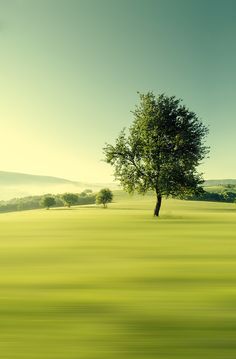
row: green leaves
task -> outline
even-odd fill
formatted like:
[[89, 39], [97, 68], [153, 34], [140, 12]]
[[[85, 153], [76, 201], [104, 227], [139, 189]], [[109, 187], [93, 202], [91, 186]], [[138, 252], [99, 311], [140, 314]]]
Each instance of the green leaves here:
[[42, 199], [40, 204], [44, 207], [48, 209], [56, 204], [56, 202], [55, 197], [49, 195], [45, 195]]
[[156, 98], [151, 91], [146, 94], [139, 94], [140, 98], [140, 102], [133, 111], [134, 121], [127, 134], [123, 130], [116, 140], [115, 145], [107, 144], [104, 149], [105, 158], [106, 162], [111, 164], [114, 168], [114, 173], [115, 177], [128, 192], [133, 192], [136, 190], [140, 193], [145, 193], [149, 190], [153, 190], [158, 194], [166, 196], [178, 196], [184, 193], [192, 193], [197, 191], [202, 182], [202, 176], [196, 172], [196, 168], [203, 159], [209, 150], [205, 145], [205, 140], [208, 130], [198, 118], [196, 114], [183, 105], [180, 100], [173, 96], [169, 97], [164, 94], [160, 94]]
[[67, 207], [71, 207], [70, 206], [78, 204], [78, 195], [73, 193], [64, 193], [61, 197]]
[[113, 196], [113, 194], [109, 188], [103, 188], [105, 189], [101, 189], [98, 193], [96, 197], [96, 203], [99, 204], [103, 204], [104, 208], [107, 207], [107, 203], [108, 203], [112, 202]]

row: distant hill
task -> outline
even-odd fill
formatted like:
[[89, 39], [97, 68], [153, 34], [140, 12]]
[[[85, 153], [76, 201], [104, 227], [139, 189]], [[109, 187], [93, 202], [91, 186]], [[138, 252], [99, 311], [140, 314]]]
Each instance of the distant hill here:
[[[41, 195], [46, 193], [50, 193], [57, 194], [65, 192], [73, 192], [77, 193], [89, 188], [96, 191], [104, 187], [108, 187], [113, 190], [119, 188], [117, 184], [113, 183], [87, 183], [75, 181], [68, 180], [68, 179], [50, 176], [34, 175], [30, 174], [1, 171], [0, 172], [0, 200], [8, 200], [12, 198], [19, 197], [23, 197], [35, 195]], [[216, 186], [223, 185], [232, 184], [236, 185], [236, 179], [215, 179], [213, 180], [207, 180], [204, 182], [204, 186]]]
[[55, 184], [73, 184], [75, 185], [79, 183], [77, 182], [76, 182], [61, 178], [49, 176], [34, 175], [21, 173], [10, 172], [0, 171], [0, 186], [3, 185], [16, 185], [25, 184], [23, 185], [31, 184], [33, 185], [38, 184], [42, 185]]
[[50, 193], [57, 194], [65, 192], [73, 192], [77, 193], [82, 191], [85, 189], [92, 189], [94, 192], [104, 187], [109, 187], [112, 189], [119, 187], [113, 183], [108, 184], [102, 183], [85, 183], [81, 182], [73, 181], [67, 179], [49, 176], [34, 175], [21, 173], [10, 172], [0, 171], [0, 200], [8, 200], [12, 198], [19, 197], [23, 197], [35, 195], [41, 195], [46, 193]]
[[215, 179], [213, 180], [207, 180], [204, 182], [204, 186], [211, 186], [226, 185], [231, 184], [236, 185], [236, 179]]

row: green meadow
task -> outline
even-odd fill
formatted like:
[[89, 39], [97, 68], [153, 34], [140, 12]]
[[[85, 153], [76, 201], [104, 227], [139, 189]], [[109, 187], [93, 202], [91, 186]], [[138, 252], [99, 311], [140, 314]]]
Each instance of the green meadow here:
[[153, 218], [154, 197], [129, 196], [117, 191], [113, 203], [106, 209], [94, 207], [76, 207], [65, 209], [37, 210], [0, 214], [0, 357], [4, 359], [198, 359], [236, 358], [236, 204], [164, 200], [160, 219]]

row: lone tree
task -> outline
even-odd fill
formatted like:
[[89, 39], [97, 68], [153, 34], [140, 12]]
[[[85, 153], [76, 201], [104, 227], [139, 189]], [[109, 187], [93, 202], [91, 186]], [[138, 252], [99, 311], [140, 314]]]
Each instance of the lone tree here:
[[103, 204], [103, 207], [106, 208], [108, 203], [112, 202], [113, 196], [113, 194], [110, 189], [106, 188], [104, 188], [99, 191], [96, 197], [96, 203], [99, 204]]
[[48, 209], [56, 204], [56, 201], [54, 197], [52, 196], [47, 195], [49, 196], [44, 196], [41, 201], [40, 204], [44, 207]]
[[78, 203], [78, 195], [73, 193], [64, 193], [61, 197], [63, 200], [66, 206], [69, 208], [73, 205], [79, 204]]
[[139, 94], [140, 98], [140, 102], [133, 111], [134, 119], [133, 123], [129, 129], [129, 133], [127, 136], [124, 128], [116, 140], [115, 145], [106, 144], [104, 150], [106, 162], [113, 166], [115, 178], [120, 181], [123, 188], [130, 193], [136, 192], [144, 194], [150, 190], [155, 191], [157, 199], [154, 212], [154, 216], [159, 216], [159, 212], [161, 207], [162, 197], [176, 197], [188, 194], [198, 194], [201, 190], [201, 184], [203, 183], [202, 174], [198, 174], [196, 168], [200, 163], [208, 152], [209, 148], [205, 146], [205, 139], [209, 129], [198, 119], [197, 115], [182, 104], [182, 100], [178, 99], [174, 96], [167, 96], [163, 94], [156, 96], [150, 91], [146, 94]]

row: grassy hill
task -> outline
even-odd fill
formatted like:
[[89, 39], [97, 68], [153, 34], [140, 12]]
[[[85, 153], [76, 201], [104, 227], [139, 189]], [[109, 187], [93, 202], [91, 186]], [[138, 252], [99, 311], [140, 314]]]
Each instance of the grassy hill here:
[[56, 177], [48, 176], [33, 175], [29, 174], [19, 173], [0, 171], [0, 185], [18, 185], [22, 184], [27, 185], [27, 184], [32, 185], [39, 185], [60, 184], [75, 184], [78, 182], [74, 182], [66, 179]]
[[236, 204], [182, 201], [172, 200], [164, 201], [160, 220], [151, 217], [155, 198], [138, 196], [131, 197], [121, 192], [116, 192], [114, 203], [107, 209], [92, 207], [79, 207], [71, 209], [37, 210], [25, 212], [2, 214], [0, 218], [0, 260], [1, 266], [0, 289], [0, 335], [0, 350], [2, 358], [17, 359], [148, 359], [195, 359], [236, 358], [235, 332], [236, 302]]
[[47, 193], [51, 193], [76, 192], [80, 192], [87, 188], [90, 188], [95, 191], [100, 189], [105, 186], [109, 186], [112, 188], [118, 188], [115, 184], [93, 184], [68, 180], [63, 178], [25, 174], [19, 173], [0, 171], [0, 200], [8, 200], [12, 198], [19, 197], [23, 197], [35, 195], [41, 195]]
[[213, 186], [208, 186], [204, 187], [204, 191], [205, 190], [209, 192], [221, 193], [225, 191], [235, 192], [236, 190], [236, 185], [231, 185], [233, 186], [229, 188], [228, 185], [215, 185]]
[[213, 180], [206, 180], [205, 182], [205, 186], [212, 186], [227, 185], [229, 184], [236, 185], [236, 179], [215, 179]]

